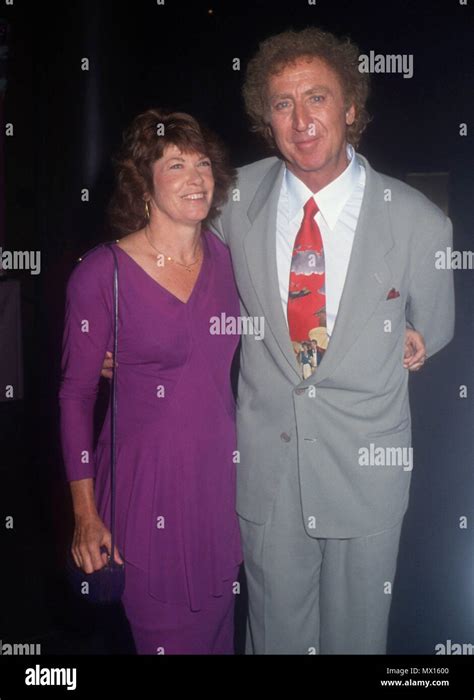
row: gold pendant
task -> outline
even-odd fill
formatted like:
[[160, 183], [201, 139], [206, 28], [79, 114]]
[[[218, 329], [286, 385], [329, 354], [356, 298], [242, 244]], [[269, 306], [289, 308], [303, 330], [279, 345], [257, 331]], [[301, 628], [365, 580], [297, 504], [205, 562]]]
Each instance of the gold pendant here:
[[156, 257], [156, 265], [161, 268], [164, 267], [165, 261], [171, 262], [173, 258], [164, 255], [160, 253]]

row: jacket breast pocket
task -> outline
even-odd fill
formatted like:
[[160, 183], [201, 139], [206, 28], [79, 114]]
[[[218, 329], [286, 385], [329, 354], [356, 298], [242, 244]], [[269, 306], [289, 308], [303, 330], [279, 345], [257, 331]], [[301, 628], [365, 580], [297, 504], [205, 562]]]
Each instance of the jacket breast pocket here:
[[394, 328], [405, 322], [406, 315], [405, 310], [406, 302], [401, 296], [397, 298], [388, 300], [383, 300], [378, 303], [371, 320], [380, 328], [381, 327], [385, 332], [389, 332]]
[[376, 311], [379, 313], [398, 313], [405, 309], [406, 301], [405, 297], [401, 295], [399, 297], [388, 299], [383, 299], [378, 303]]

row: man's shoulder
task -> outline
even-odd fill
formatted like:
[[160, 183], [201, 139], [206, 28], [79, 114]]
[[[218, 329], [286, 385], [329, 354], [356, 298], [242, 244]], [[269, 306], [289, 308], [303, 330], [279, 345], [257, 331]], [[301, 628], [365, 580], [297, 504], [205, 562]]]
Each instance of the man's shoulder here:
[[439, 207], [424, 194], [417, 189], [400, 180], [384, 174], [385, 181], [389, 189], [391, 189], [395, 197], [402, 206], [409, 205], [421, 212], [425, 212], [426, 214], [444, 221], [446, 216], [440, 207]]
[[270, 170], [274, 167], [282, 164], [282, 160], [277, 157], [269, 157], [262, 159], [240, 167], [236, 170], [238, 171], [239, 182], [245, 183], [250, 180], [254, 181], [263, 179], [268, 172]]
[[385, 199], [402, 215], [421, 217], [425, 220], [428, 220], [434, 224], [444, 225], [447, 218], [445, 213], [423, 193], [405, 182], [389, 175], [378, 171], [372, 168], [374, 175], [379, 177], [383, 187]]

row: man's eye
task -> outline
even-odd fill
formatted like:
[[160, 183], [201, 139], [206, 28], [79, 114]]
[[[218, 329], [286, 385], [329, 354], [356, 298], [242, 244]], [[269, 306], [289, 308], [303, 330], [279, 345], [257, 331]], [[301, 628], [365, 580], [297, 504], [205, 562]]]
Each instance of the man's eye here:
[[281, 101], [283, 102], [279, 102], [274, 105], [274, 109], [278, 110], [285, 109], [289, 104], [289, 102], [287, 101]]
[[312, 101], [318, 103], [323, 101], [324, 100], [324, 96], [322, 95], [312, 95], [310, 98]]

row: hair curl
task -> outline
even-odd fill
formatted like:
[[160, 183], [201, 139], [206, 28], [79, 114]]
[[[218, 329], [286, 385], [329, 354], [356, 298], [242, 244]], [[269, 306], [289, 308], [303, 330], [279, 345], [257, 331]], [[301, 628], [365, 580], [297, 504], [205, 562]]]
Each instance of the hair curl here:
[[124, 131], [122, 145], [113, 160], [116, 174], [116, 185], [107, 210], [108, 223], [114, 235], [121, 236], [138, 230], [146, 226], [145, 198], [153, 193], [153, 163], [163, 156], [166, 147], [173, 144], [186, 153], [197, 152], [205, 154], [211, 161], [215, 185], [213, 198], [210, 210], [204, 224], [210, 223], [218, 214], [220, 208], [227, 199], [229, 189], [236, 182], [236, 172], [230, 165], [227, 152], [219, 138], [210, 130], [199, 124], [197, 120], [187, 113], [166, 111], [161, 109], [150, 109], [135, 117], [130, 126]]
[[359, 48], [348, 38], [341, 40], [331, 33], [323, 31], [315, 27], [308, 27], [300, 31], [289, 30], [270, 37], [260, 43], [257, 53], [249, 62], [243, 87], [243, 94], [247, 113], [250, 118], [252, 131], [264, 137], [271, 146], [275, 146], [269, 123], [268, 84], [270, 77], [279, 73], [287, 66], [293, 64], [300, 58], [319, 58], [335, 71], [341, 83], [346, 109], [354, 103], [356, 115], [354, 123], [347, 126], [346, 138], [356, 149], [362, 134], [371, 119], [365, 107], [369, 92], [369, 75], [359, 71]]

